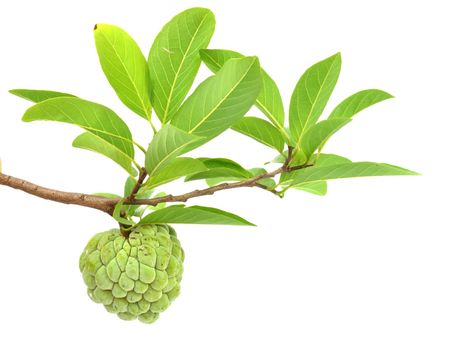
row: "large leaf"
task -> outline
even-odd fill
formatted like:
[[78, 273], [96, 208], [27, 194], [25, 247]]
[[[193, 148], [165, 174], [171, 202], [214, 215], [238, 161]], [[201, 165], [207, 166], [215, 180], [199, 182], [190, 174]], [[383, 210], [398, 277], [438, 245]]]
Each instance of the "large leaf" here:
[[35, 105], [29, 108], [25, 113], [22, 120], [27, 122], [39, 120], [44, 120], [61, 122], [73, 124], [79, 126], [103, 139], [118, 149], [130, 158], [134, 158], [134, 151], [132, 137], [131, 133], [124, 121], [119, 117], [110, 109], [102, 105], [74, 97], [59, 97], [46, 100]]
[[[260, 92], [256, 100], [256, 105], [267, 117], [274, 125], [283, 130], [284, 122], [284, 111], [282, 99], [278, 88], [273, 79], [269, 76], [265, 70], [261, 69], [261, 79], [262, 83]], [[205, 49], [200, 51], [201, 58], [210, 70], [215, 73], [221, 69], [227, 60], [234, 58], [240, 58], [245, 56], [235, 51], [214, 49]]]
[[289, 115], [290, 129], [295, 140], [298, 143], [303, 136], [310, 127], [315, 124], [322, 113], [333, 90], [339, 76], [341, 65], [341, 58], [339, 53], [311, 66], [301, 77], [297, 84], [291, 97]]
[[238, 122], [250, 108], [254, 103], [259, 91], [261, 83], [259, 63], [257, 57], [246, 57], [248, 58], [234, 59], [227, 61], [221, 70], [216, 75], [209, 78], [199, 85], [189, 98], [184, 103], [172, 119], [172, 124], [186, 132], [207, 138], [208, 140], [218, 135]]
[[201, 63], [199, 54], [199, 50], [207, 46], [214, 31], [215, 25], [214, 15], [210, 10], [202, 8], [191, 8], [179, 14], [166, 24], [156, 38], [149, 53], [148, 62], [154, 92], [153, 105], [156, 113], [163, 123], [171, 119], [183, 101], [192, 85]]
[[351, 119], [345, 118], [337, 118], [321, 121], [309, 128], [303, 136], [300, 141], [300, 149], [305, 157], [304, 161], [308, 161], [310, 158], [319, 147], [325, 144], [326, 141], [337, 131], [345, 125], [351, 121]]
[[136, 175], [136, 171], [132, 167], [133, 161], [134, 160], [116, 147], [102, 138], [94, 134], [89, 132], [85, 132], [77, 137], [73, 142], [73, 146], [75, 147], [92, 151], [99, 153], [111, 159], [117, 163], [131, 175]]
[[246, 179], [252, 177], [252, 173], [245, 169], [237, 163], [229, 159], [223, 158], [199, 158], [208, 170], [201, 172], [195, 174], [187, 177], [185, 181], [189, 181], [203, 179], [219, 178]]
[[59, 92], [47, 90], [42, 90], [20, 89], [13, 89], [9, 91], [10, 93], [17, 96], [30, 101], [36, 103], [44, 101], [48, 99], [59, 97], [74, 97], [76, 96], [66, 93]]
[[147, 150], [145, 163], [147, 172], [153, 177], [173, 159], [190, 150], [200, 139], [199, 137], [187, 133], [171, 125], [164, 125], [154, 137]]
[[375, 176], [413, 175], [418, 175], [414, 172], [397, 166], [382, 163], [364, 162], [353, 162], [349, 163], [344, 163], [327, 166], [316, 166], [298, 170], [288, 174], [283, 180], [291, 185], [295, 186], [300, 183], [323, 180], [360, 177]]
[[255, 225], [242, 218], [234, 214], [214, 208], [199, 206], [183, 207], [185, 206], [178, 205], [172, 206], [153, 212], [142, 219], [139, 224], [160, 223], [189, 224], [202, 224], [225, 225], [240, 225], [253, 226]]
[[146, 187], [153, 188], [172, 181], [182, 177], [208, 170], [207, 169], [206, 166], [198, 159], [184, 157], [174, 159], [168, 164], [159, 171], [153, 176], [149, 178], [145, 185]]
[[283, 152], [284, 144], [284, 140], [282, 135], [278, 129], [268, 122], [262, 119], [254, 117], [244, 117], [232, 127], [232, 129], [247, 136], [248, 136], [265, 145], [271, 147], [280, 152]]
[[369, 89], [358, 92], [341, 102], [332, 112], [329, 117], [330, 119], [335, 118], [350, 118], [364, 109], [384, 100], [390, 99], [394, 97], [386, 92], [381, 90], [373, 89]]
[[130, 35], [120, 28], [116, 26], [105, 24], [96, 24], [94, 32], [94, 36], [99, 59], [103, 70], [109, 82], [122, 102], [133, 111], [144, 118], [150, 120], [152, 111], [150, 99], [150, 79], [146, 60], [137, 43], [132, 39]]

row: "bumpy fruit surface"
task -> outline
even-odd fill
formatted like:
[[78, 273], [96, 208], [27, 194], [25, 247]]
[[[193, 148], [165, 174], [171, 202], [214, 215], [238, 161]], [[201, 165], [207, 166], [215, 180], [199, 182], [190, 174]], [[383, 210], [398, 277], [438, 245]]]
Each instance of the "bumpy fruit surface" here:
[[152, 323], [158, 318], [159, 313], [167, 309], [170, 304], [179, 294], [183, 270], [184, 252], [173, 228], [167, 225], [147, 225], [135, 228], [126, 239], [119, 230], [115, 229], [97, 234], [89, 241], [80, 258], [80, 268], [85, 283], [88, 288], [88, 294], [93, 301], [103, 304], [108, 311], [117, 314], [122, 320], [131, 320], [138, 319], [145, 323]]

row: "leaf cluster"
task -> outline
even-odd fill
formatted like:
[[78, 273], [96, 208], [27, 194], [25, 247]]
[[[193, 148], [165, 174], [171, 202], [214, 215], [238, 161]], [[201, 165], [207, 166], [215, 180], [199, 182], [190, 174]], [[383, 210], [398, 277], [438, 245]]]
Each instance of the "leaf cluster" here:
[[[113, 90], [126, 107], [146, 121], [146, 127], [152, 128], [152, 140], [147, 147], [136, 142], [126, 122], [108, 107], [67, 93], [44, 90], [15, 89], [10, 92], [35, 103], [24, 113], [23, 122], [46, 120], [73, 124], [84, 130], [73, 142], [73, 146], [98, 153], [112, 160], [128, 173], [123, 195], [105, 194], [99, 195], [120, 199], [113, 216], [123, 225], [128, 226], [150, 223], [181, 223], [250, 225], [245, 219], [218, 209], [199, 206], [174, 205], [166, 207], [165, 202], [154, 206], [129, 204], [126, 199], [144, 199], [167, 196], [158, 189], [163, 185], [182, 178], [186, 181], [206, 180], [209, 187], [256, 178], [254, 185], [282, 196], [289, 189], [296, 189], [323, 196], [327, 190], [326, 180], [366, 176], [401, 175], [413, 175], [412, 171], [386, 164], [366, 162], [353, 162], [343, 157], [321, 152], [327, 141], [364, 109], [393, 96], [383, 91], [374, 89], [360, 91], [341, 102], [328, 117], [320, 119], [340, 75], [341, 57], [339, 53], [309, 67], [298, 81], [292, 94], [287, 119], [279, 90], [275, 82], [260, 65], [258, 58], [229, 50], [207, 48], [215, 28], [215, 17], [209, 9], [191, 8], [177, 15], [167, 23], [156, 37], [146, 58], [133, 38], [125, 31], [115, 25], [97, 24], [94, 30], [96, 49], [102, 69]], [[247, 136], [277, 152], [274, 162], [283, 164], [281, 170], [273, 175], [264, 166], [248, 170], [232, 160], [224, 158], [191, 158], [184, 155], [217, 137], [228, 129]], [[190, 92], [202, 61], [213, 74], [199, 84], [194, 91]], [[246, 115], [253, 105], [260, 110], [260, 116]]]

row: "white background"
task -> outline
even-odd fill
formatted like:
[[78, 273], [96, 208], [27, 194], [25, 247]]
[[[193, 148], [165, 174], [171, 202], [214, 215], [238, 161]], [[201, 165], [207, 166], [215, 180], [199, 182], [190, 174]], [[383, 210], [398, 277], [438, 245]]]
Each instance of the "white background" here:
[[[461, 349], [461, 313], [460, 146], [461, 54], [459, 36], [461, 29], [456, 1], [188, 1], [3, 1], [0, 6], [0, 153], [5, 173], [63, 190], [87, 192], [120, 192], [126, 174], [115, 165], [98, 155], [70, 147], [79, 130], [71, 126], [48, 123], [23, 124], [19, 119], [30, 104], [6, 93], [10, 88], [32, 88], [64, 91], [111, 106], [128, 122], [137, 138], [147, 143], [150, 137], [148, 124], [121, 105], [100, 70], [93, 42], [92, 31], [95, 22], [118, 24], [131, 34], [147, 54], [156, 32], [175, 14], [191, 6], [206, 6], [216, 12], [217, 29], [209, 47], [234, 49], [249, 55], [256, 54], [282, 90], [286, 108], [294, 84], [308, 66], [341, 50], [343, 57], [343, 71], [326, 113], [347, 96], [364, 88], [381, 88], [397, 96], [363, 112], [331, 141], [327, 150], [356, 160], [383, 161], [422, 172], [422, 177], [371, 178], [330, 182], [328, 196], [318, 197], [300, 192], [289, 192], [283, 200], [257, 189], [240, 189], [193, 201], [235, 212], [258, 224], [257, 228], [210, 226], [177, 226], [187, 256], [182, 294], [154, 326], [122, 321], [88, 299], [78, 268], [78, 257], [87, 240], [97, 232], [113, 227], [114, 220], [93, 210], [47, 202], [8, 188], [0, 188], [0, 311], [1, 347], [7, 349], [41, 348], [54, 349], [108, 348], [205, 349]], [[275, 156], [270, 150], [234, 132], [228, 132], [196, 154], [232, 158], [251, 168]], [[168, 188], [176, 194], [184, 190], [181, 184]], [[210, 74], [203, 67], [200, 79]]]

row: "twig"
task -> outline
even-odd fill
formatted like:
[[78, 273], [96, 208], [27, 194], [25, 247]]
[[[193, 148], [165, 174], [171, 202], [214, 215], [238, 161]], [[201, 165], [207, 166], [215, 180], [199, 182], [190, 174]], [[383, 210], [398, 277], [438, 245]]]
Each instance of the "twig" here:
[[[305, 168], [311, 166], [311, 164], [307, 164], [290, 167], [289, 164], [292, 159], [293, 148], [289, 147], [287, 158], [281, 167], [273, 171], [258, 175], [252, 178], [232, 183], [223, 183], [207, 188], [193, 191], [179, 195], [168, 195], [160, 197], [148, 199], [136, 199], [136, 195], [145, 180], [147, 173], [142, 167], [138, 180], [131, 193], [125, 200], [125, 205], [149, 205], [153, 206], [167, 202], [185, 202], [192, 198], [203, 196], [210, 195], [223, 190], [246, 187], [257, 187], [271, 192], [277, 195], [281, 194], [275, 190], [270, 189], [259, 183], [260, 180], [271, 178], [283, 173], [287, 173]], [[115, 207], [119, 201], [117, 198], [108, 198], [100, 196], [60, 191], [39, 186], [30, 182], [11, 176], [0, 173], [0, 185], [6, 186], [23, 191], [35, 196], [45, 199], [67, 204], [73, 204], [96, 209], [112, 215]]]
[[147, 175], [147, 170], [146, 172], [145, 168], [141, 168], [140, 174], [139, 175], [138, 180], [133, 189], [131, 193], [127, 198], [126, 200], [128, 201], [132, 201], [135, 199], [136, 195], [141, 187]]

